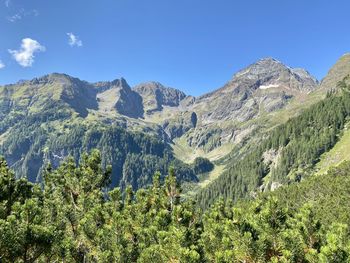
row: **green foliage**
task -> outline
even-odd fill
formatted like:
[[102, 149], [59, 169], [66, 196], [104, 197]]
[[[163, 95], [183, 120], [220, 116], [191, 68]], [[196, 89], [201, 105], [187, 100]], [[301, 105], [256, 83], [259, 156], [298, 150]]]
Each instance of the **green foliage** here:
[[212, 164], [209, 159], [200, 157], [197, 157], [192, 164], [193, 168], [195, 174], [200, 174], [209, 172], [213, 170], [214, 168], [213, 162]]
[[[57, 107], [53, 106], [51, 110], [29, 115], [14, 126], [0, 147], [1, 152], [19, 177], [27, 177], [31, 182], [40, 181], [45, 167], [50, 162], [55, 169], [67, 156], [72, 156], [77, 164], [83, 152], [96, 148], [102, 152], [102, 161], [104, 168], [108, 164], [113, 165], [112, 187], [117, 186], [124, 188], [127, 184], [131, 184], [135, 190], [152, 183], [152, 174], [159, 170], [163, 176], [171, 165], [175, 166], [180, 180], [187, 181], [198, 181], [197, 176], [189, 166], [175, 159], [169, 147], [164, 141], [141, 132], [131, 132], [116, 125], [94, 125], [72, 120], [65, 122], [65, 118], [72, 117], [53, 113]], [[62, 127], [56, 128], [56, 121], [65, 123]]]
[[[95, 150], [89, 155], [83, 154], [79, 166], [72, 157], [63, 163], [56, 169], [49, 168], [44, 172], [42, 188], [23, 179], [16, 180], [3, 158], [0, 162], [0, 262], [348, 262], [350, 258], [350, 247], [349, 218], [342, 215], [348, 212], [348, 203], [340, 200], [350, 198], [350, 179], [350, 164], [346, 163], [325, 175], [312, 177], [300, 183], [281, 188], [272, 193], [263, 195], [253, 201], [236, 204], [220, 200], [202, 215], [192, 200], [181, 200], [181, 188], [176, 177], [175, 169], [171, 167], [163, 184], [160, 173], [154, 173], [152, 186], [134, 192], [131, 187], [126, 187], [124, 196], [119, 187], [107, 192], [106, 187], [111, 179], [111, 166], [103, 168], [101, 153]], [[322, 189], [321, 183], [331, 188], [333, 196], [327, 196], [332, 202], [321, 205], [324, 200], [323, 194], [316, 195], [318, 189]], [[330, 224], [326, 215], [331, 218], [339, 218]], [[288, 200], [295, 202], [294, 206], [287, 205]], [[335, 201], [339, 201], [337, 209], [333, 210]], [[307, 187], [311, 189], [311, 193], [306, 192]]]

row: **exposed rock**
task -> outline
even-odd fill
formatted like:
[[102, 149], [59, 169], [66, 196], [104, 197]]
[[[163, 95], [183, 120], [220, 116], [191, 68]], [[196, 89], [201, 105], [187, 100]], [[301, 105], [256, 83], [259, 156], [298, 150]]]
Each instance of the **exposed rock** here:
[[306, 71], [301, 69], [293, 69], [272, 58], [266, 58], [259, 61], [240, 71], [234, 75], [233, 79], [220, 89], [200, 97], [196, 101], [193, 106], [196, 109], [200, 108], [202, 111], [202, 118], [203, 123], [209, 123], [224, 120], [232, 120], [245, 121], [250, 119], [257, 115], [262, 111], [274, 111], [281, 108], [294, 96], [300, 93], [308, 93], [316, 89], [318, 85], [318, 81]]
[[181, 100], [182, 100], [187, 96], [182, 91], [172, 88], [166, 87], [158, 82], [146, 82], [148, 83], [143, 83], [136, 86], [132, 89], [136, 92], [142, 97], [144, 110], [147, 114], [151, 114], [156, 111], [161, 111], [165, 105], [166, 106], [175, 107], [179, 106]]
[[185, 112], [180, 115], [177, 116], [177, 118], [169, 120], [165, 120], [162, 125], [163, 128], [170, 138], [172, 139], [180, 137], [184, 134], [191, 129], [196, 127], [197, 123], [197, 117], [196, 113], [192, 112]]
[[282, 184], [278, 182], [272, 182], [271, 185], [270, 190], [273, 191], [277, 189], [282, 186]]
[[98, 90], [97, 99], [99, 103], [99, 107], [100, 111], [105, 112], [112, 112], [116, 110], [118, 113], [132, 118], [142, 118], [144, 111], [143, 112], [142, 98], [139, 94], [132, 90], [125, 80], [126, 79], [120, 78], [122, 79], [117, 79], [111, 82], [100, 82], [95, 84], [96, 89]]

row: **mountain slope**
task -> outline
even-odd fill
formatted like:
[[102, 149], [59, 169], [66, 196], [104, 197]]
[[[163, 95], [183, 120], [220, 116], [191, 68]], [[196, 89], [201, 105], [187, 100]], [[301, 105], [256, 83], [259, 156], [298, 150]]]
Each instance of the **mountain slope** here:
[[335, 88], [339, 81], [343, 80], [344, 78], [350, 74], [350, 53], [347, 53], [343, 55], [329, 71], [325, 78], [321, 81], [320, 86], [320, 90], [329, 90], [333, 88]]
[[233, 157], [229, 160], [227, 170], [217, 179], [199, 192], [197, 198], [202, 207], [206, 207], [221, 196], [228, 200], [232, 198], [236, 200], [253, 195], [258, 191], [273, 190], [283, 184], [301, 180], [307, 176], [318, 161], [322, 153], [329, 151], [335, 144], [339, 135], [342, 131], [347, 120], [350, 116], [350, 93], [347, 91], [340, 91], [341, 94], [333, 94], [303, 112], [300, 116], [294, 118], [272, 130], [266, 136], [259, 144], [253, 144], [249, 145], [245, 153], [237, 157]]
[[[57, 73], [11, 85], [0, 87], [0, 152], [7, 160], [19, 177], [24, 176], [33, 181], [39, 180], [45, 166], [49, 161], [55, 167], [70, 154], [78, 161], [82, 152], [97, 148], [104, 153], [104, 164], [111, 163], [113, 167], [112, 185], [122, 185], [131, 184], [136, 189], [149, 183], [155, 171], [159, 170], [164, 174], [171, 163], [175, 160], [167, 143], [168, 139], [166, 133], [158, 126], [151, 124], [146, 124], [140, 119], [143, 115], [142, 99], [140, 95], [131, 89], [124, 79], [117, 80], [110, 82], [88, 83], [66, 75]], [[174, 168], [183, 170], [180, 176], [185, 180], [197, 180], [196, 176], [190, 166], [177, 162]], [[133, 175], [133, 170], [138, 169], [143, 166], [143, 171], [137, 174], [138, 178]]]
[[[212, 156], [211, 152], [218, 151], [223, 153], [220, 155], [214, 155], [218, 158], [223, 157], [228, 153], [226, 149], [233, 149], [226, 145], [236, 145], [250, 138], [252, 134], [262, 131], [269, 128], [274, 125], [282, 123], [288, 119], [273, 118], [273, 114], [287, 108], [292, 102], [295, 106], [294, 115], [299, 112], [298, 107], [302, 108], [304, 102], [311, 93], [318, 88], [318, 84], [317, 80], [304, 70], [298, 69], [293, 69], [274, 59], [270, 58], [266, 58], [258, 61], [235, 74], [229, 82], [221, 88], [197, 98], [185, 108], [187, 112], [194, 112], [197, 117], [197, 124], [196, 129], [191, 129], [186, 132], [181, 140], [175, 140], [175, 145], [180, 142], [179, 148], [192, 148], [192, 154], [196, 155], [196, 152], [204, 152], [205, 155]], [[173, 122], [178, 123], [177, 119], [173, 117]]]
[[[0, 115], [4, 117], [0, 122], [0, 138], [1, 152], [8, 160], [10, 165], [21, 175], [27, 176], [33, 180], [40, 174], [46, 162], [51, 162], [56, 165], [68, 155], [73, 155], [77, 161], [81, 153], [94, 147], [111, 150], [110, 154], [104, 154], [115, 167], [113, 178], [115, 184], [125, 184], [132, 181], [134, 188], [148, 183], [152, 173], [156, 170], [165, 171], [170, 163], [179, 159], [187, 163], [179, 166], [187, 167], [188, 175], [183, 174], [183, 178], [192, 181], [199, 180], [191, 172], [190, 164], [198, 157], [208, 157], [216, 161], [226, 156], [233, 148], [236, 153], [249, 141], [258, 142], [266, 130], [287, 120], [273, 116], [295, 105], [294, 115], [298, 114], [308, 98], [318, 88], [318, 83], [307, 71], [300, 69], [293, 69], [272, 58], [265, 58], [236, 73], [225, 86], [208, 94], [196, 98], [189, 96], [178, 90], [166, 87], [156, 82], [144, 83], [131, 88], [123, 78], [108, 82], [89, 83], [63, 74], [53, 74], [36, 79], [0, 88]], [[140, 141], [135, 150], [130, 149], [123, 141], [147, 133], [145, 141]], [[135, 179], [136, 174], [132, 172], [142, 164], [150, 167], [141, 172], [141, 179]], [[152, 138], [157, 139], [155, 145], [162, 144], [162, 153], [152, 148], [148, 149], [143, 143], [153, 145]], [[102, 138], [111, 136], [111, 143]], [[120, 134], [125, 134], [122, 140], [112, 138], [119, 138]], [[215, 171], [222, 170], [222, 164]], [[113, 131], [114, 127], [122, 128]]]

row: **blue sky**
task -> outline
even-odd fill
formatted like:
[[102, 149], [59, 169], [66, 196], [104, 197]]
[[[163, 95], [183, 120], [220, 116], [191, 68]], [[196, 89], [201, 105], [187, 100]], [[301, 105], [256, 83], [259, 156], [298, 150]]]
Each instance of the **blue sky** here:
[[111, 80], [124, 76], [131, 86], [143, 81], [156, 80], [166, 85], [178, 88], [192, 95], [198, 95], [220, 87], [238, 70], [263, 57], [271, 56], [293, 67], [304, 67], [320, 80], [341, 55], [350, 51], [350, 1], [300, 0], [256, 0], [252, 1], [230, 0], [61, 0], [0, 0], [0, 68], [0, 84], [12, 83], [22, 79], [27, 79], [53, 72], [66, 73], [88, 81]]

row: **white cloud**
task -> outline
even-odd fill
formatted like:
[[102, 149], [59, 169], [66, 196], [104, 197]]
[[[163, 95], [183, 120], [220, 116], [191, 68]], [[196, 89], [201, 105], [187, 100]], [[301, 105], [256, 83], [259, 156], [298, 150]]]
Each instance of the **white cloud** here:
[[5, 66], [5, 65], [0, 59], [0, 69], [4, 68]]
[[30, 16], [35, 16], [35, 17], [39, 15], [39, 14], [38, 10], [34, 9], [29, 11], [26, 11], [26, 10], [22, 8], [15, 14], [11, 16], [7, 17], [7, 20], [11, 22], [15, 22], [22, 19], [22, 18]]
[[68, 37], [69, 37], [68, 42], [69, 45], [73, 47], [74, 46], [81, 47], [83, 45], [81, 40], [80, 40], [78, 36], [77, 36], [72, 33], [67, 33]]
[[22, 39], [22, 41], [21, 46], [19, 50], [11, 50], [9, 49], [8, 51], [17, 62], [23, 67], [31, 67], [34, 61], [34, 53], [37, 52], [43, 52], [47, 49], [43, 46], [37, 41], [29, 38], [24, 38], [26, 39]]
[[4, 3], [7, 8], [10, 6], [11, 2], [11, 0], [5, 0], [5, 2]]
[[16, 14], [15, 14], [11, 16], [7, 17], [7, 20], [11, 22], [15, 22], [22, 19], [23, 16], [21, 12]]

